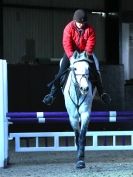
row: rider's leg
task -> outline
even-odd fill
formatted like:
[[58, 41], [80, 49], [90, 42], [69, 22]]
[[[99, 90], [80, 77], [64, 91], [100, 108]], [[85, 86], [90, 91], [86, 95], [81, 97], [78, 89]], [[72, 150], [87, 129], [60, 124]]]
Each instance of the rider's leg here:
[[64, 54], [59, 70], [59, 71], [55, 78], [49, 85], [51, 88], [50, 93], [44, 97], [43, 102], [47, 105], [51, 105], [56, 97], [57, 94], [60, 87], [60, 78], [66, 69], [69, 67], [70, 63], [68, 58], [66, 54]]
[[104, 91], [102, 81], [101, 75], [99, 69], [98, 67], [97, 69], [96, 62], [94, 60], [93, 56], [92, 56], [90, 57], [89, 57], [92, 62], [91, 64], [90, 62], [90, 66], [93, 76], [94, 74], [95, 81], [96, 79], [95, 85], [97, 88], [98, 93], [100, 97], [105, 104], [109, 104], [111, 102], [111, 98], [110, 98], [109, 94], [108, 94], [105, 92]]

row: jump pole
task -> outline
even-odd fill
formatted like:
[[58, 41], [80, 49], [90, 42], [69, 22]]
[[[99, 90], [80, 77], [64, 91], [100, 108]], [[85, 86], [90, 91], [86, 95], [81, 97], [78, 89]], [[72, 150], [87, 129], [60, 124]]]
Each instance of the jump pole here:
[[8, 89], [7, 82], [8, 84], [7, 79], [7, 64], [6, 60], [0, 59], [0, 167], [6, 167], [8, 163], [8, 119], [6, 117], [6, 112], [8, 112], [8, 96], [7, 87]]

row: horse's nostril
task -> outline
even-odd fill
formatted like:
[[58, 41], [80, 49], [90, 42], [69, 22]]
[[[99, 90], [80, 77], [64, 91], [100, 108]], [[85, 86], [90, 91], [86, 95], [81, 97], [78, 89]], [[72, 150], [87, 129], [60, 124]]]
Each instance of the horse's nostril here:
[[89, 89], [89, 87], [87, 87], [86, 90], [87, 92]]
[[81, 87], [81, 90], [84, 92], [88, 92], [89, 88], [90, 87]]

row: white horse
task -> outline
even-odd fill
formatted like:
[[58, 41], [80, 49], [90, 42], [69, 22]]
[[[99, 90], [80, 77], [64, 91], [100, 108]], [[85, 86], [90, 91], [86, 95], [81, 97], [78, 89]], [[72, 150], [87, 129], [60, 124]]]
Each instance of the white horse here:
[[75, 52], [70, 61], [70, 72], [63, 91], [65, 101], [65, 105], [69, 116], [70, 123], [75, 133], [75, 140], [77, 148], [77, 159], [76, 168], [85, 168], [84, 156], [85, 148], [85, 142], [86, 134], [88, 127], [92, 105], [93, 97], [94, 99], [95, 89], [93, 90], [91, 81], [89, 79], [89, 62], [91, 62], [85, 52], [80, 53], [76, 52]]

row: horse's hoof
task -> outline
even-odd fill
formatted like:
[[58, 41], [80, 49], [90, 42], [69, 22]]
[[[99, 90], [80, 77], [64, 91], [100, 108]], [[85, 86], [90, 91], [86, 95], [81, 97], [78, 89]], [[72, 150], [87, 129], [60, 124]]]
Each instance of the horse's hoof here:
[[49, 94], [45, 96], [43, 100], [43, 103], [49, 106], [53, 104], [54, 99], [53, 96], [52, 96]]
[[76, 167], [78, 169], [86, 168], [85, 167], [85, 162], [83, 160], [79, 160], [78, 162], [77, 160]]

